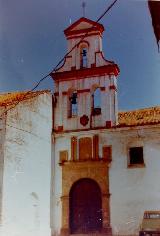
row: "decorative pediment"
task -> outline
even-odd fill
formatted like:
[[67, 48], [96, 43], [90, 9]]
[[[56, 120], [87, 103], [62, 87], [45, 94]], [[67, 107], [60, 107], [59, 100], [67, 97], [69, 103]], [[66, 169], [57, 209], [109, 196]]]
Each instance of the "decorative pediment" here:
[[89, 29], [95, 31], [99, 31], [101, 34], [104, 30], [104, 29], [103, 25], [86, 18], [82, 17], [66, 29], [65, 28], [64, 32], [66, 36], [74, 33], [78, 33], [83, 31], [84, 29], [84, 32]]

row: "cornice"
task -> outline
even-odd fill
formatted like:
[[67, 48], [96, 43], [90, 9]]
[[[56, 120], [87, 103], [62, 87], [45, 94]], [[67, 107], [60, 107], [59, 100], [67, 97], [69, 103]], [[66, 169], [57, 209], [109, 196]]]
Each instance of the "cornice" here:
[[117, 76], [118, 75], [120, 71], [118, 65], [116, 64], [111, 64], [103, 66], [100, 67], [84, 68], [76, 70], [75, 68], [75, 70], [60, 72], [53, 72], [49, 75], [55, 80], [60, 81], [83, 79], [87, 77], [97, 76], [108, 75], [113, 75]]

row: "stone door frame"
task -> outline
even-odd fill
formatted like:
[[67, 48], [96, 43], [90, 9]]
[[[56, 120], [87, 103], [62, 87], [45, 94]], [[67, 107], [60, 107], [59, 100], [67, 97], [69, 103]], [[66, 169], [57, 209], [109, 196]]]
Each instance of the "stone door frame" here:
[[102, 232], [100, 233], [111, 233], [110, 218], [110, 203], [109, 182], [109, 175], [108, 171], [109, 171], [108, 165], [106, 162], [102, 161], [88, 161], [84, 162], [65, 162], [63, 166], [62, 167], [62, 195], [61, 199], [62, 205], [62, 219], [61, 234], [62, 236], [66, 236], [70, 234], [69, 219], [69, 194], [72, 187], [74, 183], [83, 178], [88, 178], [94, 180], [99, 186], [101, 191], [102, 197], [102, 215], [103, 219]]

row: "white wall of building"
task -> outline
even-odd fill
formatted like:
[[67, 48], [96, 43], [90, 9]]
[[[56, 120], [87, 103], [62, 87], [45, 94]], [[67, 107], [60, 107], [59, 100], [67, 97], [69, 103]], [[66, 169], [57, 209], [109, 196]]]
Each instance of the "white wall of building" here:
[[8, 112], [6, 124], [6, 135], [4, 151], [4, 163], [3, 186], [2, 218], [1, 236], [50, 236], [50, 193], [51, 171], [51, 140], [52, 118], [52, 99], [50, 93], [44, 93], [28, 100], [21, 102], [13, 109]]
[[[0, 227], [2, 223], [2, 198], [3, 182], [3, 177], [4, 161], [4, 148], [5, 132], [5, 127], [6, 119], [5, 115], [1, 117], [0, 118]], [[5, 108], [1, 107], [0, 112], [0, 116], [4, 113], [4, 109]]]
[[[139, 228], [142, 221], [144, 211], [149, 210], [160, 210], [160, 187], [159, 183], [160, 175], [160, 127], [151, 127], [144, 128], [140, 127], [136, 129], [129, 129], [125, 131], [117, 131], [113, 134], [108, 135], [107, 141], [112, 145], [112, 162], [110, 168], [110, 182], [111, 204], [111, 224], [114, 234], [125, 235], [138, 234]], [[145, 167], [128, 168], [128, 153], [129, 147], [135, 147], [137, 146], [143, 146], [143, 155]]]
[[[69, 160], [71, 157], [71, 143], [70, 141], [72, 136], [76, 136], [78, 139], [86, 136], [91, 137], [96, 134], [99, 134], [99, 156], [102, 157], [102, 147], [108, 145], [112, 145], [112, 160], [109, 171], [110, 193], [111, 194], [110, 201], [111, 225], [114, 235], [131, 235], [138, 234], [139, 229], [143, 216], [144, 210], [159, 210], [160, 202], [160, 187], [159, 183], [160, 175], [160, 127], [147, 126], [147, 127], [128, 128], [96, 130], [65, 133], [56, 135], [54, 158], [55, 162], [54, 181], [55, 185], [53, 199], [55, 199], [53, 204], [54, 214], [53, 232], [60, 233], [62, 215], [61, 214], [62, 179], [61, 166], [59, 166], [59, 151], [68, 150], [69, 154]], [[129, 147], [135, 147], [137, 146], [143, 146], [144, 159], [145, 167], [128, 168], [128, 153]], [[77, 156], [78, 154], [78, 148], [77, 150]]]
[[[85, 37], [85, 41], [83, 42], [87, 41], [89, 43], [88, 58], [88, 67], [90, 67], [92, 66], [90, 65], [95, 63], [95, 52], [99, 52], [102, 51], [102, 40], [101, 36], [97, 35], [94, 35], [94, 37], [88, 36], [89, 37]], [[80, 47], [76, 47], [69, 55], [73, 58], [71, 59], [67, 59], [68, 62], [63, 69], [67, 71], [72, 69], [70, 68], [72, 67], [76, 67], [76, 69], [80, 69]], [[76, 45], [80, 42], [81, 37], [76, 39], [75, 38], [68, 40], [68, 52]], [[96, 65], [98, 66], [102, 65], [101, 66], [106, 64], [106, 63], [101, 57], [100, 65]], [[70, 60], [70, 64], [69, 62]]]
[[62, 224], [62, 206], [61, 202], [62, 192], [62, 168], [59, 164], [59, 152], [61, 151], [68, 150], [69, 152], [69, 157], [70, 155], [70, 138], [68, 137], [62, 136], [64, 135], [54, 138], [53, 142], [54, 148], [52, 155], [52, 167], [53, 165], [52, 172], [52, 182], [53, 186], [52, 193], [52, 206], [51, 210], [52, 216], [53, 216], [51, 220], [52, 230], [52, 235], [59, 235]]

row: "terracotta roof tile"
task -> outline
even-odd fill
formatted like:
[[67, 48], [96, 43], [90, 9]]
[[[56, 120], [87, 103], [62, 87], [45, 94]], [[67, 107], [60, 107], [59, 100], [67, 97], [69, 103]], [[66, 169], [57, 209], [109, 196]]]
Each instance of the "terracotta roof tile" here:
[[18, 92], [14, 92], [2, 94], [0, 94], [0, 106], [9, 106], [14, 104], [18, 102], [19, 101], [30, 99], [39, 95], [42, 94], [49, 92], [49, 90], [43, 90], [41, 91], [30, 92], [28, 91]]
[[154, 107], [142, 109], [130, 111], [123, 112], [119, 112], [118, 115], [118, 122], [119, 122], [118, 126], [122, 127], [123, 126], [134, 126], [143, 125], [152, 124], [156, 124], [160, 123], [160, 107], [158, 106], [156, 107]]

